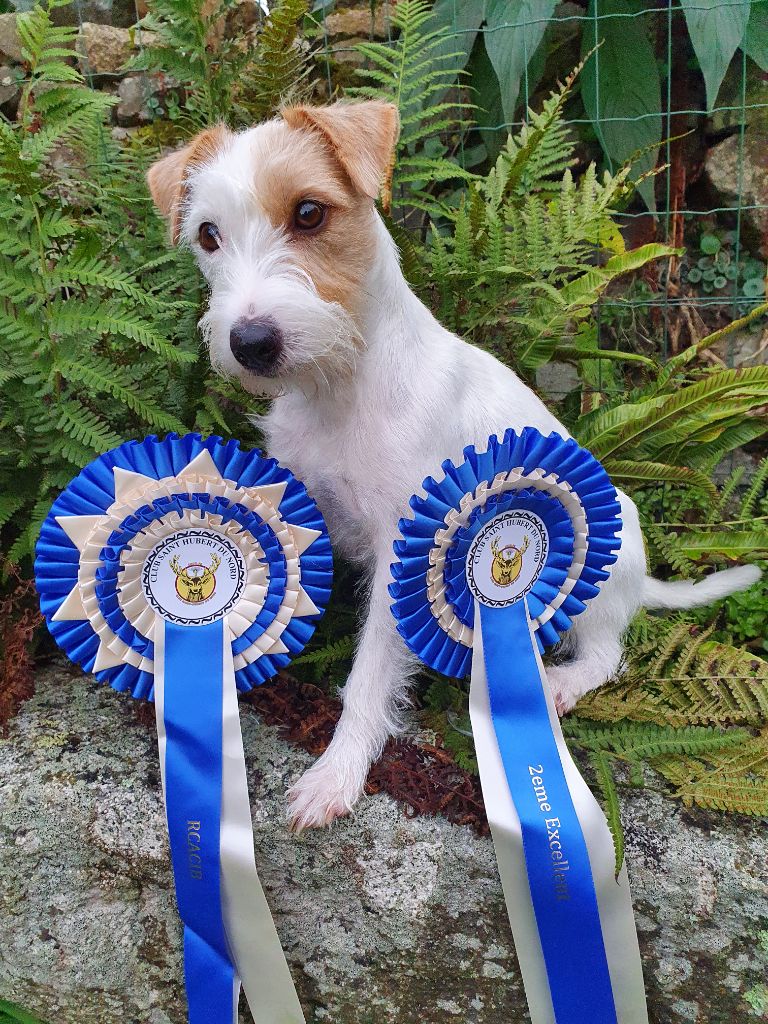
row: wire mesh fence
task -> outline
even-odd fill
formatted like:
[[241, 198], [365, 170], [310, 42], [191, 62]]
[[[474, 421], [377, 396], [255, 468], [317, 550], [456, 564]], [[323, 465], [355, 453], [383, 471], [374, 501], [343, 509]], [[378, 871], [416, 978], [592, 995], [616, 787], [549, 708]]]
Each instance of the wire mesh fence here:
[[[743, 316], [764, 297], [768, 248], [768, 100], [768, 77], [763, 70], [768, 36], [768, 0], [701, 0], [697, 2], [589, 0], [583, 4], [517, 0], [484, 4], [470, 0], [436, 0], [435, 23], [450, 30], [449, 44], [464, 68], [478, 110], [475, 124], [464, 127], [459, 143], [462, 153], [483, 137], [492, 156], [508, 133], [520, 128], [530, 106], [537, 107], [547, 90], [589, 54], [576, 101], [569, 104], [567, 118], [583, 156], [612, 171], [635, 151], [645, 149], [637, 169], [661, 168], [630, 207], [617, 214], [626, 237], [636, 244], [653, 239], [687, 249], [654, 281], [637, 282], [626, 294], [601, 299], [599, 321], [602, 343], [619, 320], [651, 333], [663, 356], [731, 319]], [[323, 30], [321, 63], [329, 94], [337, 85], [339, 65], [358, 62], [354, 38], [335, 39], [342, 4], [316, 3]], [[350, 23], [360, 35], [367, 23], [368, 35], [392, 39], [392, 3], [370, 3]], [[763, 357], [758, 338], [746, 351], [750, 359]], [[740, 356], [730, 342], [725, 358], [730, 364]]]

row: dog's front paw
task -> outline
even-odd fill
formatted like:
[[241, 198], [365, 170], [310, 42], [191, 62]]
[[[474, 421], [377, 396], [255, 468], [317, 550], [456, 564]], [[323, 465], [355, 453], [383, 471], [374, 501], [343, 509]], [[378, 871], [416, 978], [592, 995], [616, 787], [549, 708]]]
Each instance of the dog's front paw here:
[[334, 764], [323, 756], [309, 769], [302, 776], [288, 791], [289, 806], [288, 811], [289, 822], [293, 831], [300, 833], [304, 828], [328, 826], [337, 818], [348, 814], [362, 793], [365, 782], [365, 772], [361, 779], [348, 769], [343, 776], [338, 773]]
[[581, 690], [573, 674], [569, 672], [567, 666], [549, 666], [546, 671], [547, 678], [558, 715], [562, 717], [572, 710], [585, 691]]

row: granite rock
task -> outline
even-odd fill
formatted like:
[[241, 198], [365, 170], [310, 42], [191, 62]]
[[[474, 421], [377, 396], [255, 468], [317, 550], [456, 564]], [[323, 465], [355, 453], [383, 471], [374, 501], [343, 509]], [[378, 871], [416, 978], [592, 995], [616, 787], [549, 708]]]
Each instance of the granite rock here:
[[19, 75], [19, 69], [8, 65], [0, 65], [0, 110], [10, 118], [14, 117], [21, 93], [21, 84], [22, 80]]
[[82, 23], [78, 36], [77, 47], [81, 71], [85, 74], [98, 75], [116, 75], [122, 72], [126, 63], [136, 51], [134, 35], [129, 29], [94, 22]]
[[[23, 706], [0, 745], [0, 919], [5, 923], [0, 952], [0, 998], [16, 1002], [54, 1024], [183, 1024], [180, 941], [158, 786], [158, 763], [153, 731], [140, 723], [132, 702], [61, 666], [40, 671], [36, 695]], [[364, 800], [354, 817], [296, 839], [285, 825], [285, 789], [311, 761], [242, 706], [258, 869], [310, 1024], [506, 1024], [528, 1020], [490, 841], [438, 818], [410, 818], [386, 795]], [[653, 1024], [745, 1024], [765, 1018], [768, 994], [763, 985], [768, 956], [768, 884], [763, 823], [688, 811], [651, 789], [622, 792], [629, 864]]]
[[741, 205], [743, 221], [754, 232], [754, 240], [763, 257], [768, 257], [768, 176], [766, 172], [766, 146], [768, 142], [768, 123], [764, 120], [749, 126], [742, 139], [739, 134], [732, 135], [708, 151], [706, 162], [706, 174], [719, 194], [721, 203], [734, 209]]
[[23, 59], [21, 48], [21, 43], [16, 24], [17, 15], [13, 13], [1, 13], [0, 18], [0, 55], [14, 63], [21, 63]]
[[324, 23], [325, 32], [331, 37], [338, 37], [385, 38], [392, 11], [391, 4], [385, 2], [374, 6], [340, 9], [336, 9], [325, 16]]
[[119, 83], [118, 90], [119, 101], [116, 110], [116, 118], [119, 126], [128, 127], [149, 123], [152, 119], [152, 115], [148, 106], [148, 101], [155, 91], [152, 79], [148, 75], [141, 74], [127, 76]]

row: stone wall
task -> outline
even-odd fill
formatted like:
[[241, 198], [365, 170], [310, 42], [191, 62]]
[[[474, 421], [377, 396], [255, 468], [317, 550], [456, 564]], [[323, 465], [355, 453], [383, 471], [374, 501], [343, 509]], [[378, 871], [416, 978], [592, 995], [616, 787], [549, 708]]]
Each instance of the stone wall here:
[[[138, 721], [133, 702], [62, 666], [39, 673], [36, 696], [23, 706], [0, 750], [0, 995], [28, 1008], [50, 1024], [184, 1024], [180, 942], [159, 792], [156, 744], [152, 731]], [[296, 839], [285, 825], [285, 789], [309, 763], [308, 756], [279, 740], [276, 730], [262, 725], [250, 707], [241, 707], [259, 870], [310, 1024], [509, 1024], [528, 1020], [490, 841], [439, 818], [410, 818], [387, 796], [366, 799], [353, 818]], [[628, 857], [653, 1024], [748, 1024], [768, 1015], [768, 880], [762, 823], [688, 811], [649, 789], [622, 793]]]

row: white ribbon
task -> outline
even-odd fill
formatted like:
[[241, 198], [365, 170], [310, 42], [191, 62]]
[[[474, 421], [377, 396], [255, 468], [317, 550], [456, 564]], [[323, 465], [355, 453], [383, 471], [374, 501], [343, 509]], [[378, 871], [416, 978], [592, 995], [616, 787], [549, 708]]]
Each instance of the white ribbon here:
[[[556, 1024], [544, 960], [528, 884], [520, 821], [513, 804], [492, 721], [477, 601], [475, 609], [470, 696], [470, 714], [485, 806], [494, 844], [499, 871], [530, 1012], [532, 1024]], [[551, 725], [574, 806], [584, 835], [593, 877], [612, 988], [619, 1024], [648, 1024], [648, 1019], [639, 948], [625, 863], [616, 879], [613, 841], [603, 812], [572, 759], [565, 742], [557, 713], [537, 647], [534, 643]]]
[[[241, 980], [255, 1024], [305, 1024], [305, 1019], [256, 868], [251, 814], [231, 644], [226, 642], [223, 655], [222, 796], [220, 835], [221, 888], [224, 923], [233, 963], [237, 971], [233, 988], [233, 1024], [237, 1022], [237, 1007]], [[165, 799], [164, 654], [165, 622], [158, 614], [155, 621], [154, 696], [163, 793]]]

